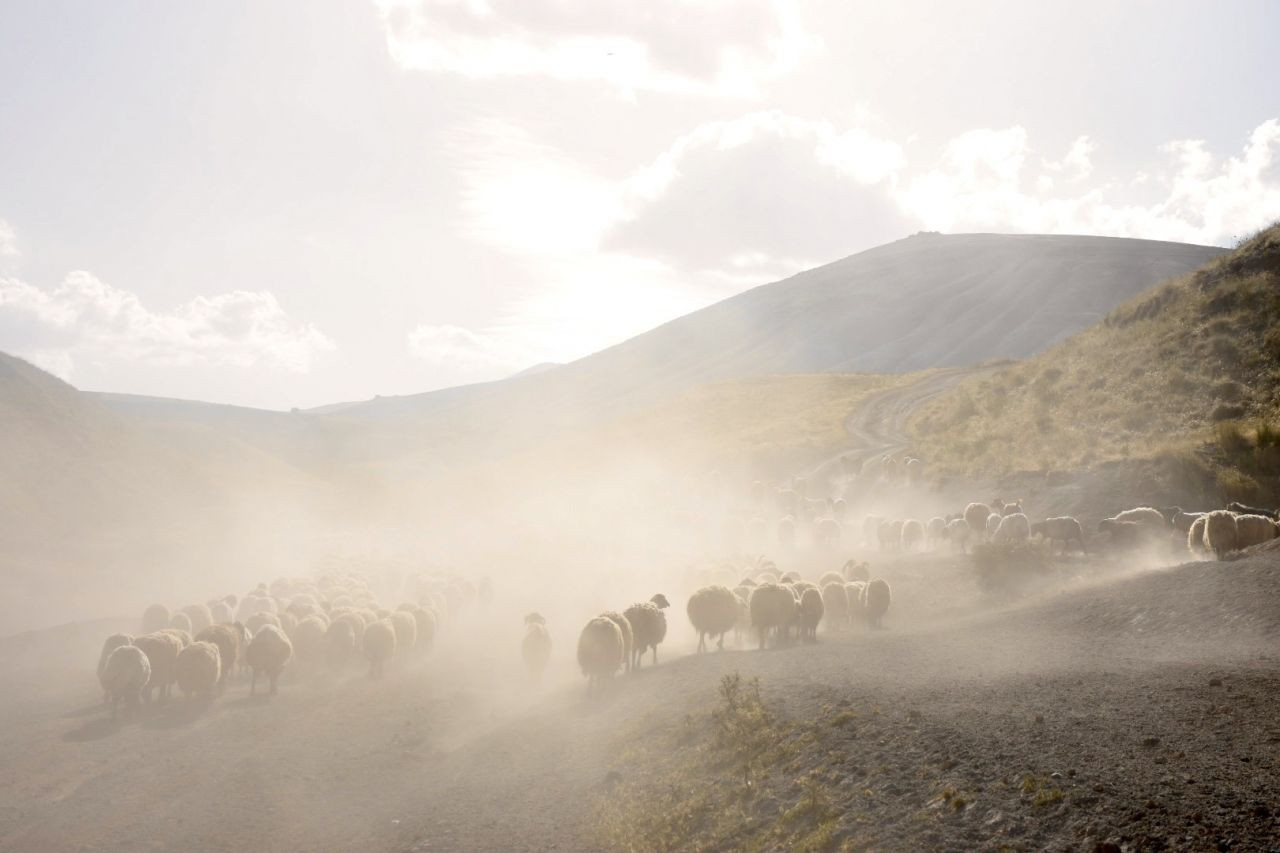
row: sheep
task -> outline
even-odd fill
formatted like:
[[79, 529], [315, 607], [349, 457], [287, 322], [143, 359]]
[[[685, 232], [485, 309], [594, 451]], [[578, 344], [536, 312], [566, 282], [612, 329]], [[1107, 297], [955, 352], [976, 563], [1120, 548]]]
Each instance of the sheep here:
[[363, 634], [362, 645], [364, 656], [370, 663], [370, 669], [369, 674], [371, 678], [377, 678], [382, 676], [385, 663], [395, 655], [397, 639], [395, 629], [391, 622], [385, 618], [367, 625]]
[[213, 643], [202, 641], [194, 641], [182, 649], [177, 658], [175, 666], [177, 684], [189, 701], [198, 694], [212, 699], [221, 675], [220, 651]]
[[229, 624], [235, 621], [234, 615], [234, 611], [230, 605], [224, 600], [219, 600], [209, 604], [209, 608], [213, 624]]
[[686, 610], [689, 619], [699, 636], [697, 651], [701, 653], [707, 650], [707, 636], [717, 636], [717, 648], [723, 650], [724, 634], [733, 629], [738, 617], [738, 601], [733, 592], [723, 585], [712, 585], [697, 590], [689, 599]]
[[147, 657], [150, 665], [150, 677], [143, 689], [143, 700], [150, 703], [152, 690], [158, 690], [160, 700], [168, 698], [171, 686], [176, 676], [176, 661], [184, 646], [179, 637], [162, 630], [137, 637], [134, 641], [134, 645], [141, 649]]
[[267, 611], [257, 611], [244, 620], [244, 624], [252, 636], [256, 636], [257, 632], [265, 625], [272, 625], [276, 627], [283, 627], [281, 623], [281, 618], [275, 612]]
[[169, 627], [172, 616], [168, 607], [162, 604], [156, 603], [147, 607], [142, 616], [141, 624], [142, 634], [151, 633]]
[[798, 572], [792, 571], [788, 571], [781, 576], [780, 583], [787, 584], [793, 584], [802, 580], [801, 576]]
[[1150, 530], [1150, 525], [1134, 521], [1125, 521], [1109, 518], [1099, 522], [1098, 529], [1099, 533], [1108, 533], [1114, 546], [1133, 547], [1141, 544]]
[[821, 593], [824, 610], [824, 616], [829, 630], [838, 631], [849, 619], [849, 603], [844, 583], [841, 579], [823, 584]]
[[1214, 554], [1219, 559], [1223, 559], [1228, 553], [1238, 549], [1238, 533], [1237, 518], [1231, 511], [1217, 510], [1207, 514], [1205, 521], [1205, 529], [1204, 538], [1206, 549]]
[[945, 533], [945, 537], [951, 544], [953, 549], [958, 547], [961, 553], [967, 553], [967, 544], [971, 535], [971, 527], [964, 517], [960, 517], [947, 522]]
[[1155, 529], [1164, 530], [1169, 526], [1164, 516], [1157, 510], [1151, 507], [1141, 507], [1123, 511], [1112, 517], [1116, 520], [1122, 522], [1129, 521], [1144, 524]]
[[106, 664], [112, 652], [117, 648], [133, 644], [133, 636], [126, 634], [113, 634], [106, 638], [101, 651], [97, 669], [97, 674], [104, 691], [104, 704], [110, 701], [110, 692], [104, 679]]
[[417, 622], [416, 640], [417, 648], [424, 653], [429, 652], [433, 646], [436, 629], [436, 618], [434, 612], [426, 608], [418, 607], [411, 612]]
[[411, 612], [397, 610], [391, 614], [391, 621], [396, 632], [397, 646], [397, 654], [406, 655], [410, 654], [416, 645], [417, 639], [416, 631], [417, 627], [417, 621]]
[[544, 623], [528, 623], [525, 627], [525, 631], [521, 646], [522, 658], [532, 677], [536, 679], [541, 675], [549, 660], [551, 649], [551, 637]]
[[947, 520], [941, 517], [935, 516], [929, 520], [926, 526], [926, 541], [929, 548], [936, 550], [940, 542], [946, 538]]
[[545, 617], [541, 614], [537, 612], [531, 612], [524, 617], [524, 625], [535, 624], [545, 625], [546, 623]]
[[190, 635], [192, 632], [192, 624], [188, 614], [179, 612], [172, 615], [169, 625], [171, 629], [182, 631]]
[[136, 708], [140, 694], [150, 679], [151, 671], [149, 660], [141, 648], [131, 644], [115, 647], [107, 657], [101, 673], [101, 681], [111, 706], [112, 719], [116, 719], [118, 703], [123, 699], [127, 709]]
[[588, 694], [596, 687], [602, 678], [612, 679], [615, 674], [623, 665], [624, 649], [622, 633], [617, 624], [611, 619], [600, 616], [592, 619], [584, 626], [579, 638], [577, 650], [577, 659], [584, 676], [588, 677]]
[[171, 635], [178, 639], [183, 648], [192, 642], [192, 637], [188, 632], [174, 628], [165, 628], [163, 632]]
[[1275, 521], [1267, 517], [1259, 515], [1246, 514], [1236, 516], [1237, 538], [1237, 549], [1241, 550], [1273, 539], [1280, 535], [1280, 529]]
[[662, 612], [663, 608], [669, 607], [669, 603], [663, 594], [656, 594], [647, 602], [634, 604], [626, 609], [623, 614], [632, 627], [633, 637], [632, 660], [632, 669], [640, 669], [644, 652], [649, 649], [653, 649], [653, 662], [656, 666], [657, 647], [665, 638], [667, 627], [666, 617]]
[[879, 530], [880, 524], [886, 519], [877, 515], [869, 515], [864, 519], [863, 526], [863, 537], [864, 545], [869, 548], [879, 543]]
[[905, 551], [912, 551], [917, 547], [923, 545], [925, 538], [925, 526], [919, 519], [909, 519], [902, 522], [901, 533], [901, 548]]
[[356, 634], [350, 621], [338, 618], [334, 620], [329, 626], [325, 633], [326, 656], [331, 666], [341, 666], [354, 657], [357, 646]]
[[986, 504], [974, 502], [967, 505], [962, 516], [968, 525], [970, 531], [981, 535], [985, 534], [988, 519], [992, 513], [991, 508]]
[[1206, 524], [1207, 513], [1195, 519], [1188, 531], [1187, 536], [1188, 549], [1194, 557], [1200, 557], [1207, 553], [1204, 535]]
[[849, 619], [851, 623], [857, 621], [866, 622], [865, 591], [869, 581], [856, 581], [845, 584], [845, 589], [849, 607]]
[[1230, 502], [1227, 508], [1229, 511], [1238, 515], [1260, 515], [1275, 520], [1280, 520], [1280, 511], [1271, 509], [1247, 506], [1239, 502]]
[[251, 670], [251, 683], [250, 696], [254, 695], [259, 672], [265, 673], [269, 681], [269, 695], [278, 694], [277, 679], [293, 655], [292, 643], [282, 629], [274, 625], [263, 625], [254, 636], [246, 650], [245, 659]]
[[1013, 502], [1004, 504], [1000, 512], [1001, 517], [1023, 512], [1020, 499]]
[[193, 604], [182, 608], [182, 612], [186, 614], [190, 620], [192, 634], [198, 633], [213, 623], [212, 615], [208, 606], [203, 604]]
[[1031, 524], [1030, 529], [1031, 535], [1039, 535], [1049, 541], [1051, 549], [1054, 542], [1059, 540], [1063, 542], [1062, 553], [1066, 553], [1069, 543], [1073, 541], [1077, 542], [1082, 553], [1087, 553], [1083, 537], [1082, 527], [1076, 518], [1068, 516], [1050, 518]]
[[799, 600], [797, 611], [801, 639], [807, 642], [816, 642], [816, 634], [818, 625], [822, 619], [825, 611], [823, 597], [821, 593], [814, 587], [804, 588]]
[[819, 588], [825, 588], [828, 583], [838, 583], [843, 584], [845, 578], [842, 573], [833, 571], [828, 571], [821, 576], [817, 584]]
[[310, 615], [297, 622], [292, 631], [286, 631], [286, 635], [289, 637], [300, 665], [309, 665], [320, 662], [326, 655], [327, 649], [326, 637], [328, 626], [324, 620], [315, 615]]
[[865, 581], [870, 579], [870, 567], [868, 563], [864, 562], [859, 562], [852, 559], [846, 561], [841, 570], [844, 582], [857, 581]]
[[839, 543], [842, 532], [839, 522], [832, 518], [819, 518], [815, 524], [814, 535], [816, 544], [825, 547], [833, 547]]
[[781, 641], [781, 636], [792, 619], [796, 606], [796, 601], [791, 591], [785, 587], [774, 583], [764, 583], [752, 590], [749, 602], [752, 627], [758, 630], [760, 649], [765, 649], [768, 633], [773, 632], [776, 644]]
[[891, 599], [891, 592], [888, 583], [882, 579], [873, 579], [865, 588], [863, 592], [863, 605], [866, 619], [873, 628], [882, 628], [882, 618], [889, 608]]
[[1186, 512], [1179, 509], [1171, 518], [1171, 524], [1173, 528], [1184, 534], [1188, 534], [1195, 521], [1203, 517], [1206, 513], [1200, 512]]
[[1030, 527], [1029, 522], [1025, 514], [1019, 512], [1006, 515], [1001, 518], [992, 539], [996, 542], [1010, 542], [1017, 543], [1024, 542], [1030, 537]]
[[632, 651], [634, 647], [634, 632], [630, 621], [622, 614], [615, 611], [605, 611], [599, 615], [614, 622], [617, 626], [623, 638], [624, 659], [624, 667], [626, 671], [630, 671], [632, 667]]
[[984, 538], [989, 541], [993, 539], [1002, 519], [1000, 514], [993, 512], [988, 516], [985, 527], [984, 534]]

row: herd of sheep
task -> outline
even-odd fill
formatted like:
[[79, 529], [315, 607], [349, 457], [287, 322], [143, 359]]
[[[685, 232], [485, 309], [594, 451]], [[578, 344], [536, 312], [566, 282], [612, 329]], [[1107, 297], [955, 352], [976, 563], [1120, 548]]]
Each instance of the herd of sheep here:
[[402, 588], [408, 600], [392, 611], [380, 606], [365, 577], [357, 574], [324, 574], [318, 580], [281, 578], [268, 587], [264, 583], [242, 597], [232, 595], [172, 611], [164, 604], [153, 604], [144, 611], [138, 635], [114, 634], [105, 640], [99, 660], [98, 677], [114, 718], [122, 701], [129, 710], [153, 698], [168, 699], [175, 684], [188, 698], [212, 698], [224, 691], [230, 679], [247, 670], [250, 696], [256, 693], [259, 678], [265, 678], [271, 695], [277, 692], [278, 679], [287, 666], [347, 668], [363, 658], [372, 677], [380, 676], [389, 660], [430, 651], [436, 634], [450, 616], [468, 609], [475, 601], [485, 605], [493, 593], [487, 578], [477, 586], [460, 577], [411, 575]]

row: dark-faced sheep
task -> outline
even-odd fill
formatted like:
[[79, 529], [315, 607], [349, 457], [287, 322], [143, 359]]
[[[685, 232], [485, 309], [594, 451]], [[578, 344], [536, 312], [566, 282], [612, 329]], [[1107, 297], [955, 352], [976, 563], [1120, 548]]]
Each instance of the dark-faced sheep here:
[[580, 668], [588, 680], [588, 694], [594, 690], [602, 679], [612, 679], [615, 674], [623, 665], [624, 648], [622, 634], [614, 620], [602, 616], [591, 619], [584, 627], [580, 635], [577, 650], [577, 657]]
[[711, 585], [697, 590], [690, 598], [687, 604], [687, 614], [691, 623], [699, 636], [697, 651], [700, 653], [707, 650], [707, 636], [717, 637], [717, 649], [723, 649], [724, 635], [734, 627], [738, 616], [738, 599], [731, 590], [721, 585]]
[[626, 609], [623, 614], [631, 625], [633, 633], [632, 668], [640, 669], [644, 652], [653, 649], [653, 663], [656, 664], [657, 647], [665, 638], [667, 627], [666, 617], [662, 610], [670, 606], [664, 595], [656, 594], [647, 602], [634, 604]]
[[176, 683], [189, 700], [197, 695], [212, 698], [217, 688], [221, 673], [220, 654], [217, 646], [209, 642], [193, 641], [179, 653], [176, 663]]
[[765, 648], [768, 636], [772, 633], [775, 638], [775, 644], [780, 644], [787, 625], [791, 622], [796, 606], [796, 600], [791, 590], [784, 586], [772, 583], [764, 583], [752, 590], [749, 603], [752, 627], [758, 632], [760, 650]]
[[251, 697], [255, 692], [257, 679], [260, 673], [265, 674], [269, 682], [269, 693], [274, 696], [278, 691], [278, 678], [293, 655], [293, 649], [290, 640], [281, 628], [271, 625], [264, 625], [254, 636], [246, 650], [245, 659], [251, 670]]
[[150, 663], [143, 650], [134, 645], [123, 645], [114, 649], [107, 658], [102, 673], [102, 683], [112, 710], [112, 719], [116, 717], [118, 703], [123, 699], [127, 709], [136, 708], [140, 694], [150, 679]]
[[525, 630], [521, 645], [522, 659], [532, 678], [538, 679], [546, 667], [550, 657], [551, 649], [551, 636], [545, 624], [539, 623], [529, 623], [525, 625]]
[[1099, 522], [1098, 531], [1109, 535], [1113, 546], [1125, 548], [1136, 547], [1143, 544], [1147, 539], [1152, 529], [1151, 525], [1135, 521], [1124, 521], [1113, 518], [1108, 518]]
[[1068, 516], [1050, 518], [1031, 524], [1030, 529], [1031, 535], [1039, 535], [1049, 542], [1051, 550], [1056, 541], [1062, 541], [1062, 553], [1065, 554], [1071, 542], [1076, 542], [1082, 553], [1087, 553], [1083, 537], [1082, 527], [1076, 518]]
[[882, 579], [874, 579], [864, 588], [863, 595], [865, 617], [869, 625], [875, 628], [882, 628], [882, 620], [890, 605], [891, 593], [888, 583]]

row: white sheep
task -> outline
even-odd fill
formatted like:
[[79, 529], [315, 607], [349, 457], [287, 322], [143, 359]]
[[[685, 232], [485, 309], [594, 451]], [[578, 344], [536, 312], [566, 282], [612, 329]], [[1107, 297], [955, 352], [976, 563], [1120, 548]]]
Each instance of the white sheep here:
[[615, 611], [607, 611], [600, 614], [602, 618], [608, 619], [616, 624], [623, 638], [624, 664], [626, 671], [630, 671], [632, 659], [632, 650], [634, 646], [634, 634], [631, 624], [624, 615]]
[[433, 646], [437, 623], [435, 614], [430, 608], [418, 607], [411, 611], [417, 623], [416, 641], [417, 647], [423, 653], [429, 652]]
[[834, 580], [823, 585], [821, 593], [824, 610], [824, 616], [828, 629], [832, 631], [839, 631], [849, 620], [849, 602], [844, 583], [840, 580]]
[[1187, 539], [1188, 549], [1192, 555], [1198, 558], [1204, 556], [1207, 552], [1205, 541], [1206, 514], [1201, 515], [1192, 522], [1187, 534]]
[[905, 551], [911, 551], [925, 543], [925, 526], [919, 519], [908, 519], [902, 522], [901, 531], [901, 548]]
[[213, 623], [212, 615], [208, 606], [204, 604], [193, 604], [182, 608], [181, 612], [187, 615], [191, 624], [191, 633], [196, 634]]
[[971, 529], [969, 523], [965, 518], [961, 517], [947, 523], [945, 534], [953, 549], [958, 547], [962, 553], [967, 553], [967, 545], [971, 536]]
[[246, 663], [251, 669], [251, 683], [250, 696], [255, 695], [258, 673], [264, 673], [269, 681], [269, 692], [272, 696], [278, 692], [277, 682], [278, 678], [293, 655], [292, 643], [282, 629], [274, 625], [263, 625], [254, 636], [246, 651], [245, 657]]
[[993, 512], [987, 518], [984, 531], [984, 536], [986, 540], [993, 540], [1003, 517], [998, 513]]
[[986, 534], [988, 518], [993, 514], [990, 507], [983, 503], [974, 502], [967, 505], [962, 516], [968, 525], [971, 532], [981, 536]]
[[194, 641], [180, 651], [176, 663], [176, 682], [189, 700], [194, 696], [201, 695], [212, 698], [219, 682], [221, 674], [220, 652], [217, 646], [210, 642]]
[[1081, 553], [1087, 553], [1083, 537], [1083, 529], [1078, 520], [1069, 516], [1049, 518], [1035, 523], [1030, 526], [1030, 535], [1040, 535], [1049, 542], [1051, 549], [1055, 541], [1063, 541], [1062, 552], [1064, 555], [1071, 541], [1078, 543]]
[[104, 704], [110, 701], [110, 692], [104, 679], [105, 675], [106, 664], [112, 652], [117, 648], [133, 644], [133, 636], [126, 634], [114, 634], [106, 637], [101, 651], [97, 668], [98, 679], [104, 691]]
[[816, 636], [817, 628], [824, 615], [824, 603], [822, 595], [816, 588], [810, 586], [803, 589], [798, 604], [797, 613], [801, 639], [807, 642], [816, 642]]
[[325, 633], [326, 656], [330, 665], [337, 667], [342, 666], [354, 658], [357, 647], [357, 641], [356, 634], [351, 622], [337, 617], [329, 626]]
[[1012, 513], [1001, 518], [991, 540], [997, 542], [1020, 543], [1028, 540], [1030, 536], [1030, 525], [1026, 515], [1022, 513]]
[[577, 660], [583, 673], [588, 679], [588, 694], [593, 690], [601, 679], [611, 679], [623, 664], [624, 651], [622, 634], [617, 624], [611, 619], [602, 616], [591, 619], [584, 627], [580, 635], [577, 650]]
[[116, 647], [108, 656], [102, 671], [101, 682], [111, 705], [112, 719], [116, 719], [118, 703], [123, 699], [127, 709], [136, 708], [140, 694], [150, 679], [150, 663], [142, 649], [132, 644]]
[[152, 691], [157, 689], [160, 699], [168, 699], [171, 685], [176, 678], [176, 661], [184, 646], [181, 640], [170, 632], [162, 630], [138, 636], [133, 642], [147, 657], [150, 667], [150, 674], [142, 694], [144, 701], [150, 702]]
[[882, 627], [882, 620], [890, 605], [891, 593], [888, 583], [882, 579], [874, 579], [863, 589], [863, 605], [867, 622], [873, 627], [877, 628]]
[[1188, 534], [1191, 528], [1196, 521], [1203, 518], [1206, 514], [1202, 512], [1186, 512], [1179, 509], [1174, 514], [1172, 518], [1172, 524], [1175, 529], [1184, 534]]
[[647, 602], [634, 604], [626, 609], [623, 614], [631, 625], [633, 633], [632, 669], [640, 669], [644, 652], [652, 648], [653, 654], [653, 663], [656, 664], [657, 646], [664, 640], [667, 629], [666, 617], [662, 610], [670, 605], [663, 594], [656, 594]]
[[926, 526], [926, 541], [929, 548], [936, 550], [941, 542], [946, 538], [947, 520], [939, 516], [935, 516], [930, 519]]
[[170, 626], [172, 615], [168, 607], [162, 604], [156, 603], [147, 607], [142, 616], [142, 633], [149, 633], [158, 631]]
[[1121, 512], [1112, 517], [1116, 520], [1122, 522], [1129, 521], [1146, 525], [1155, 529], [1163, 530], [1169, 527], [1169, 522], [1159, 510], [1151, 507], [1139, 507]]
[[734, 627], [738, 617], [738, 600], [732, 591], [723, 585], [711, 585], [697, 590], [689, 599], [686, 610], [690, 621], [699, 636], [697, 651], [702, 652], [707, 650], [707, 636], [717, 636], [717, 648], [723, 650], [724, 635]]
[[768, 636], [771, 632], [775, 637], [775, 644], [780, 644], [783, 634], [793, 618], [796, 606], [796, 601], [791, 589], [774, 583], [765, 583], [756, 587], [751, 593], [749, 603], [752, 627], [758, 631], [760, 650], [765, 648]]
[[1266, 516], [1250, 514], [1236, 515], [1237, 541], [1237, 549], [1242, 550], [1271, 540], [1280, 535], [1280, 530], [1275, 521]]
[[866, 622], [865, 591], [870, 581], [856, 581], [845, 584], [846, 596], [849, 603], [849, 616], [850, 622]]
[[327, 636], [328, 626], [323, 619], [315, 615], [310, 615], [299, 620], [291, 631], [285, 631], [292, 644], [300, 666], [316, 664], [325, 658], [329, 650]]
[[1205, 521], [1205, 547], [1219, 559], [1239, 548], [1239, 541], [1237, 523], [1237, 517], [1231, 512], [1224, 510], [1216, 510], [1207, 515]]

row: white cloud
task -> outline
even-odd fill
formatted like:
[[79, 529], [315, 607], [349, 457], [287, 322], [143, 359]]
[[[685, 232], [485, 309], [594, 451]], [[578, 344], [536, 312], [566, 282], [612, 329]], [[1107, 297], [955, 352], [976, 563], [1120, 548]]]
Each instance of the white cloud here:
[[456, 369], [465, 373], [505, 373], [531, 365], [534, 358], [520, 346], [498, 335], [479, 332], [454, 325], [436, 325], [422, 324], [408, 334], [408, 346], [412, 355], [432, 364]]
[[71, 272], [59, 286], [47, 291], [14, 278], [0, 278], [0, 328], [15, 350], [67, 377], [79, 359], [141, 361], [168, 366], [185, 366], [199, 363], [245, 367], [262, 365], [294, 373], [307, 373], [317, 358], [335, 347], [330, 339], [312, 325], [292, 322], [271, 292], [234, 291], [209, 297], [201, 296], [167, 314], [148, 310], [134, 293], [108, 285], [85, 271]]
[[794, 0], [560, 0], [374, 0], [383, 20], [389, 53], [396, 63], [406, 69], [451, 73], [476, 78], [534, 75], [569, 81], [596, 81], [626, 92], [645, 90], [731, 95], [752, 94], [762, 83], [794, 68], [802, 55], [816, 47], [816, 40], [803, 30]]
[[12, 227], [7, 221], [0, 219], [0, 261], [7, 258], [16, 258], [19, 254], [16, 239], [16, 235]]

